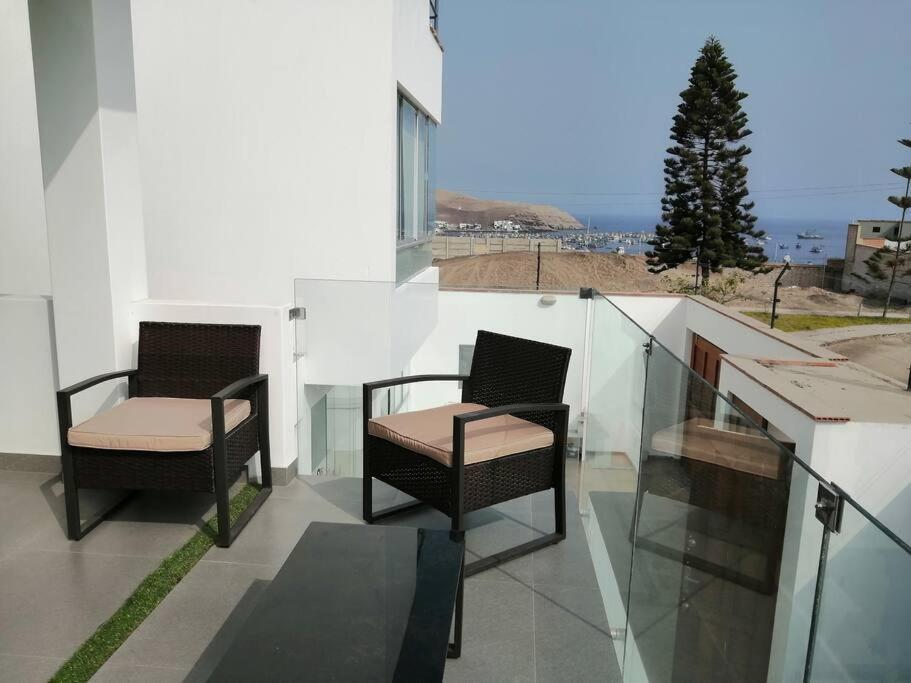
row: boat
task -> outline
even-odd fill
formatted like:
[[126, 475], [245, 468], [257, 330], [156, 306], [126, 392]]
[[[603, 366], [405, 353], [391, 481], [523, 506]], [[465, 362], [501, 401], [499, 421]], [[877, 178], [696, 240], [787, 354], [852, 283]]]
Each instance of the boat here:
[[783, 249], [787, 249], [788, 247], [788, 245], [783, 243], [779, 243], [778, 246], [778, 248]]
[[799, 242], [795, 244], [795, 249], [801, 249], [802, 247], [802, 246]]
[[799, 239], [816, 240], [820, 240], [825, 238], [815, 230], [808, 230], [797, 234], [797, 238]]
[[623, 246], [619, 246], [615, 248], [615, 253], [619, 255], [623, 255], [625, 254], [625, 250]]
[[820, 253], [823, 251], [821, 247], [817, 246], [815, 246], [810, 249], [810, 252], [816, 254], [816, 253]]

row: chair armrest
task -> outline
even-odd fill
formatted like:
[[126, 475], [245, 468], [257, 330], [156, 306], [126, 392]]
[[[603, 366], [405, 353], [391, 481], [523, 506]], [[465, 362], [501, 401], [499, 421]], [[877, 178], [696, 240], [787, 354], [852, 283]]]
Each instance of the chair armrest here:
[[463, 375], [441, 374], [428, 374], [426, 375], [419, 375], [407, 376], [376, 381], [363, 384], [363, 414], [364, 436], [366, 442], [367, 428], [367, 424], [372, 416], [372, 395], [374, 390], [384, 388], [406, 384], [421, 382], [436, 381], [461, 381], [468, 382], [471, 376]]
[[136, 368], [127, 370], [117, 371], [101, 374], [59, 390], [57, 393], [58, 397], [69, 397], [98, 384], [113, 379], [134, 376], [137, 372]]
[[506, 414], [525, 412], [564, 412], [568, 413], [569, 405], [562, 403], [523, 403], [521, 404], [512, 404], [494, 407], [461, 414], [454, 416], [454, 423], [459, 423], [464, 424], [475, 421]]
[[211, 398], [213, 405], [215, 401], [222, 402], [237, 395], [249, 387], [268, 381], [268, 374], [259, 374], [243, 378], [232, 383], [215, 394]]
[[[225, 420], [224, 401], [236, 396], [251, 387], [255, 387], [257, 394], [257, 403], [255, 407], [259, 410], [262, 405], [267, 405], [268, 399], [268, 374], [259, 374], [243, 378], [232, 383], [215, 394], [210, 398], [211, 404], [212, 429], [213, 435], [213, 444], [215, 452], [216, 466], [223, 469], [225, 465]], [[266, 410], [266, 420], [268, 419]]]
[[430, 381], [467, 381], [471, 378], [466, 375], [438, 374], [430, 374], [426, 375], [417, 375], [394, 378], [372, 382], [364, 383], [364, 390], [372, 392], [372, 390], [405, 384]]

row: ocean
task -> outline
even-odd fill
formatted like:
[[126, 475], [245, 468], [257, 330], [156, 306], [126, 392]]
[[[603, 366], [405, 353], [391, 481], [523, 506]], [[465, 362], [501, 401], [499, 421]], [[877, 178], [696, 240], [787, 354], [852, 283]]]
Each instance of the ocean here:
[[[823, 264], [827, 258], [844, 258], [848, 220], [769, 218], [764, 219], [760, 217], [757, 222], [757, 227], [766, 232], [767, 240], [764, 250], [771, 262], [781, 262], [784, 255], [790, 255], [793, 263]], [[602, 215], [590, 215], [573, 214], [585, 226], [590, 218], [592, 232], [642, 232], [653, 233], [658, 219], [642, 216]], [[812, 230], [817, 232], [824, 238], [815, 240], [797, 240], [797, 233]], [[635, 254], [649, 250], [648, 245], [624, 245], [626, 253]], [[810, 253], [812, 247], [819, 247], [819, 253]], [[601, 251], [609, 251], [613, 248], [606, 248]]]

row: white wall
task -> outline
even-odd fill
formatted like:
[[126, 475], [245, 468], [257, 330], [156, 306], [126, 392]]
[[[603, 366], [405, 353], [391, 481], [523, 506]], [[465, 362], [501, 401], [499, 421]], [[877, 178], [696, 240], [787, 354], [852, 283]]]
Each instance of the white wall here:
[[[573, 350], [563, 400], [570, 405], [570, 422], [577, 420], [582, 403], [582, 369], [585, 334], [585, 313], [588, 300], [579, 299], [577, 295], [556, 295], [556, 303], [548, 307], [540, 303], [542, 294], [533, 292], [516, 293], [440, 291], [437, 324], [425, 343], [412, 358], [410, 370], [413, 374], [449, 373], [458, 374], [459, 344], [471, 345], [475, 343], [477, 331], [481, 329], [532, 339], [568, 347]], [[425, 407], [460, 400], [460, 393], [455, 383], [448, 382], [422, 386], [413, 393], [412, 408]]]
[[608, 295], [609, 300], [613, 303], [649, 333], [654, 335], [657, 340], [671, 352], [680, 357], [684, 357], [686, 338], [686, 321], [687, 297], [676, 296], [620, 295]]
[[59, 454], [54, 393], [56, 389], [56, 363], [53, 351], [53, 314], [49, 296], [51, 287], [34, 76], [27, 0], [8, 0], [0, 4], [0, 172], [0, 336], [0, 384], [4, 389], [0, 394], [0, 453]]
[[0, 393], [0, 453], [24, 453], [48, 455], [59, 455], [56, 406], [55, 402], [56, 380], [56, 369], [53, 356], [53, 317], [51, 303], [47, 297], [0, 296], [0, 327], [4, 331], [0, 336], [0, 386], [4, 387]]
[[396, 80], [401, 88], [415, 101], [420, 103], [425, 112], [438, 122], [442, 120], [442, 70], [443, 52], [429, 28], [429, 3], [425, 0], [394, 0], [394, 38], [393, 65]]
[[[134, 42], [150, 297], [245, 304], [282, 305], [291, 302], [293, 277], [395, 281], [395, 195], [397, 82], [416, 95], [422, 107], [440, 116], [440, 50], [429, 35], [426, 3], [419, 0], [273, 0], [267, 3], [175, 0], [134, 4]], [[415, 20], [424, 11], [423, 35]]]
[[0, 6], [0, 118], [0, 246], [0, 294], [47, 295], [51, 292], [39, 141], [27, 0], [5, 0]]
[[64, 386], [93, 375], [129, 365], [129, 332], [125, 316], [130, 300], [145, 297], [144, 259], [140, 197], [137, 169], [129, 4], [126, 0], [32, 0], [30, 14], [51, 274], [53, 285], [56, 343], [60, 380]]

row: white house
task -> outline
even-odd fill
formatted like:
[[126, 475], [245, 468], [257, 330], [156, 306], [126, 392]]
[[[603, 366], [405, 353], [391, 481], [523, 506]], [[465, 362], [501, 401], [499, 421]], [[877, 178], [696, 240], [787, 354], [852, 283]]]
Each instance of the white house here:
[[0, 32], [2, 96], [0, 103], [0, 240], [0, 305], [5, 351], [0, 373], [18, 394], [0, 399], [0, 453], [55, 455], [53, 390], [88, 376], [130, 366], [139, 319], [252, 321], [263, 325], [263, 369], [272, 376], [274, 465], [286, 469], [296, 461], [296, 393], [289, 309], [293, 307], [295, 277], [398, 282], [429, 265], [434, 130], [441, 117], [442, 48], [430, 24], [428, 2], [419, 0], [238, 3], [17, 0], [4, 3]]
[[[467, 366], [479, 328], [537, 339], [573, 349], [566, 387], [578, 474], [574, 483], [600, 590], [626, 680], [663, 680], [689, 666], [714, 666], [708, 655], [694, 665], [690, 653], [723, 650], [745, 670], [768, 680], [800, 680], [813, 633], [819, 670], [850, 677], [865, 671], [911, 674], [908, 651], [898, 646], [908, 603], [870, 587], [862, 568], [874, 557], [879, 571], [898, 577], [911, 535], [911, 396], [898, 384], [696, 296], [441, 289], [431, 261], [436, 126], [441, 125], [443, 50], [436, 31], [437, 5], [423, 0], [221, 0], [7, 0], [0, 10], [0, 467], [56, 471], [60, 461], [54, 390], [93, 375], [133, 366], [139, 320], [242, 322], [262, 325], [262, 372], [270, 374], [272, 462], [278, 484], [299, 473], [359, 474], [361, 383], [404, 374], [459, 372]], [[458, 401], [455, 387], [429, 384], [380, 396], [387, 411]], [[845, 513], [828, 547], [814, 507], [831, 482]], [[119, 401], [125, 386], [88, 391], [77, 405], [77, 421]], [[686, 474], [673, 491], [650, 483], [649, 461]], [[741, 608], [719, 616], [702, 611], [704, 597]], [[768, 492], [769, 508], [756, 518], [755, 492]], [[829, 584], [817, 582], [821, 554], [829, 563]], [[850, 605], [845, 616], [832, 607], [833, 591]], [[861, 614], [870, 626], [851, 630]]]

